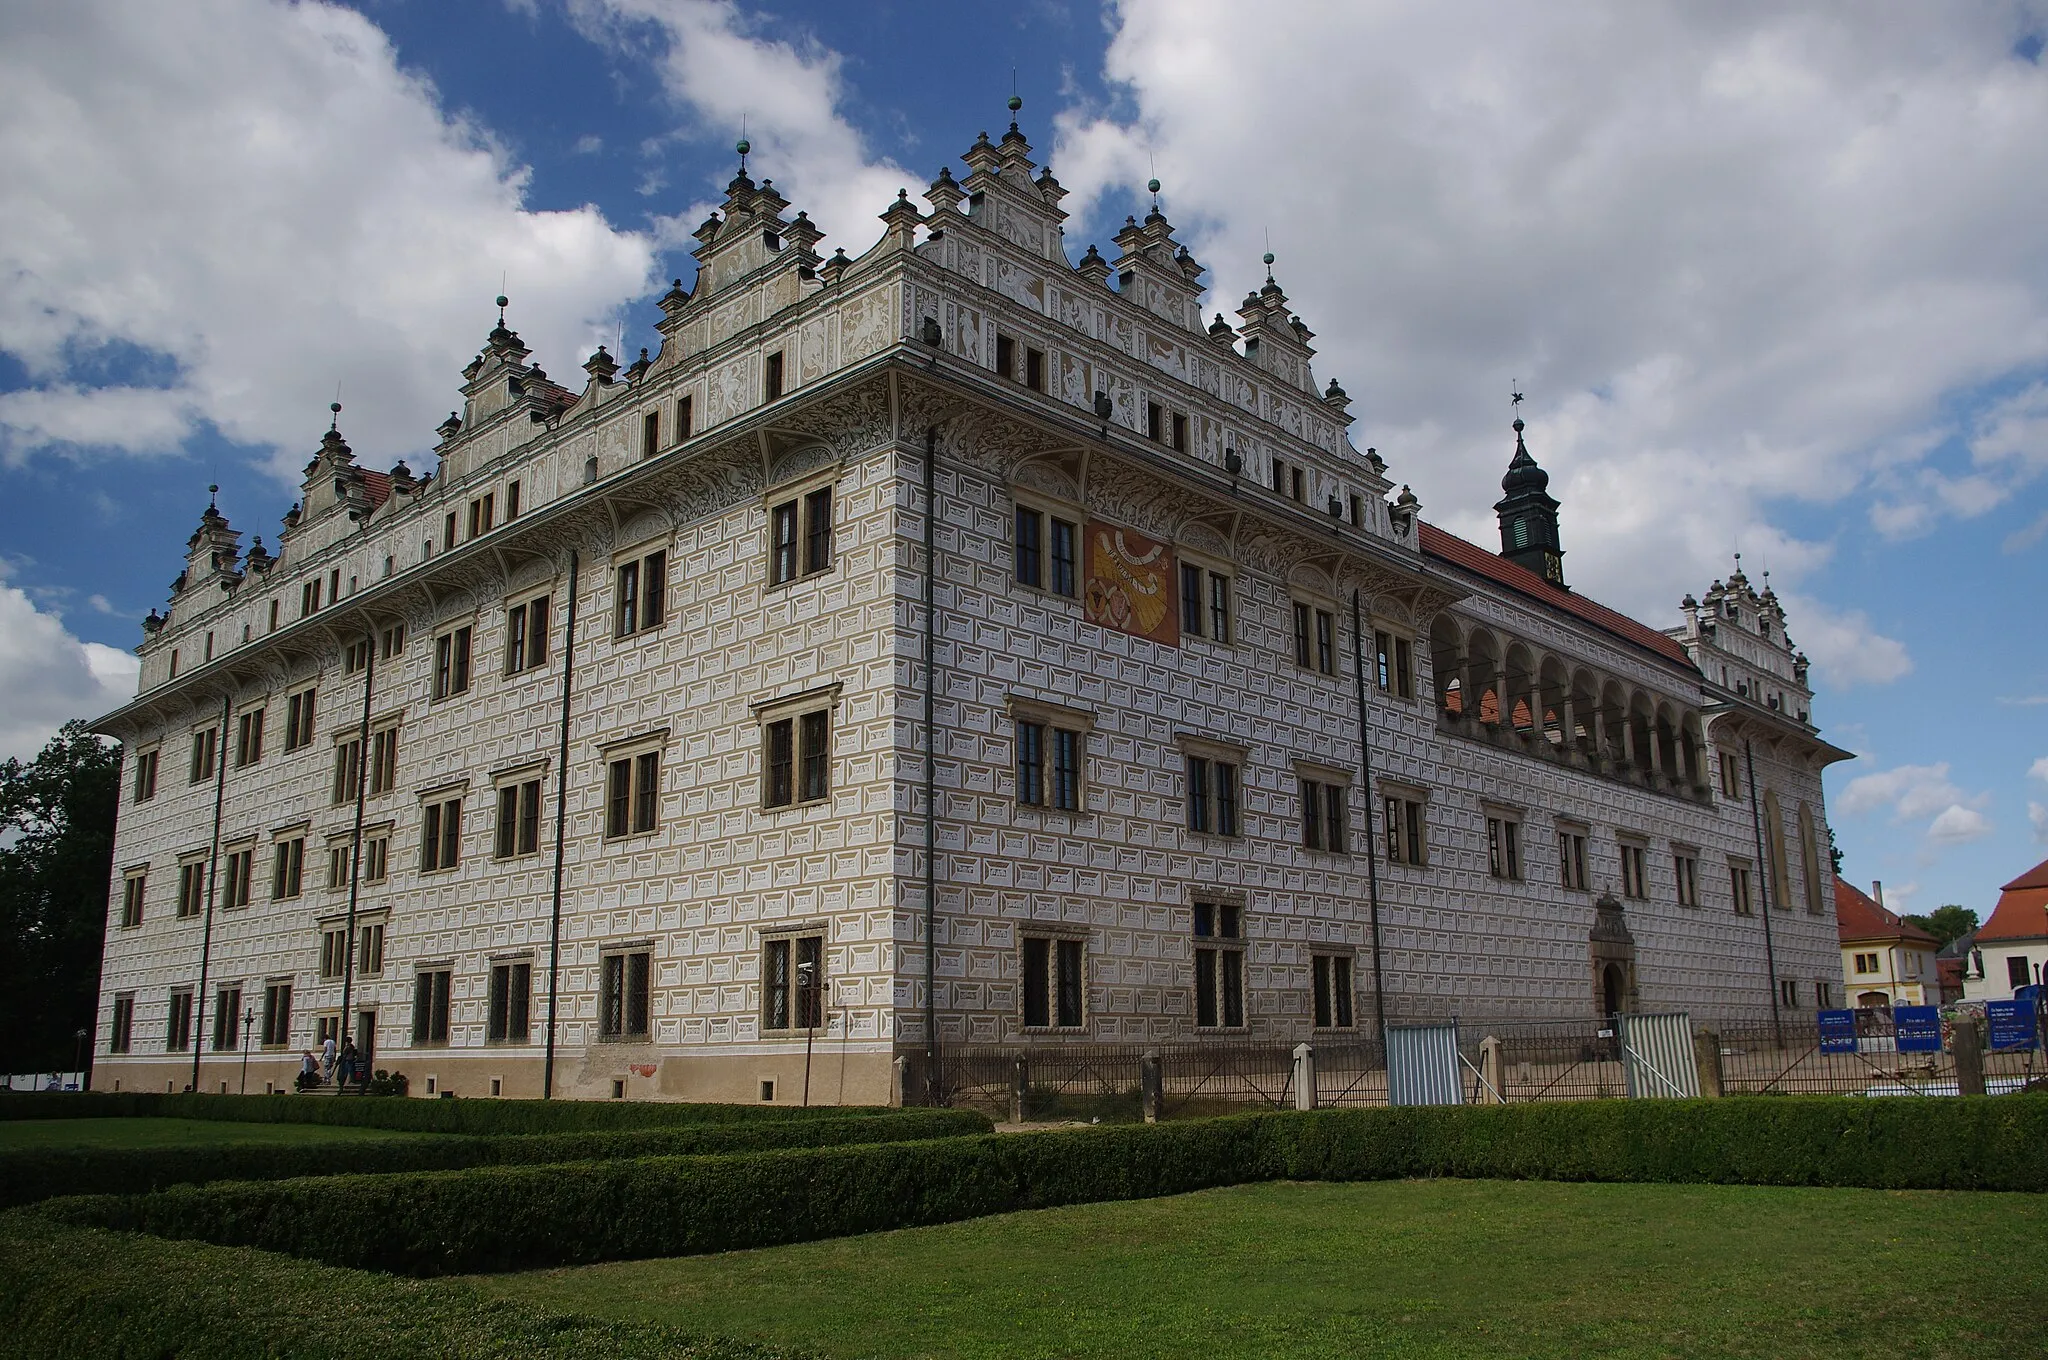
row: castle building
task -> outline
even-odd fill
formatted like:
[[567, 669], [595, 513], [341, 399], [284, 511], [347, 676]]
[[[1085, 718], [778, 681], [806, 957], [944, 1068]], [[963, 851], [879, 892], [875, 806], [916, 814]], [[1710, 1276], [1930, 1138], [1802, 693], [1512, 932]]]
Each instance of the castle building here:
[[1271, 273], [1229, 321], [1202, 319], [1203, 273], [1158, 207], [1074, 263], [1063, 240], [1062, 189], [1015, 126], [883, 213], [881, 239], [857, 257], [818, 254], [819, 229], [744, 165], [696, 236], [697, 277], [662, 296], [659, 352], [623, 366], [600, 346], [574, 386], [543, 373], [500, 309], [423, 474], [361, 468], [335, 421], [319, 444], [273, 554], [207, 508], [164, 616], [147, 623], [138, 698], [97, 725], [123, 743], [125, 768], [95, 1087], [220, 1089], [285, 1083], [322, 1035], [350, 1036], [421, 1094], [887, 1101], [897, 1054], [939, 1044], [1341, 1040], [1387, 1023], [1449, 1016], [1567, 1018], [1649, 1009], [1751, 1019], [1835, 1001], [1839, 980], [1820, 770], [1845, 754], [1821, 740], [1781, 608], [1737, 571], [1659, 632], [1565, 587], [1557, 505], [1516, 421], [1496, 554], [1433, 527], [1375, 451], [1354, 448], [1347, 394], [1312, 376], [1312, 335]]

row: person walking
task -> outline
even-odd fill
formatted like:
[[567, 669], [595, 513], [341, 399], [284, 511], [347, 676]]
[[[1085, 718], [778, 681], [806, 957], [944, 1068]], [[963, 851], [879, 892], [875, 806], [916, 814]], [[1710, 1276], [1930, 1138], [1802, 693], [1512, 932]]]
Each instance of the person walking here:
[[321, 1051], [321, 1070], [323, 1079], [334, 1074], [336, 1063], [336, 1040], [331, 1032], [322, 1040]]
[[337, 1088], [344, 1091], [355, 1078], [359, 1060], [358, 1050], [352, 1038], [345, 1040], [340, 1052]]

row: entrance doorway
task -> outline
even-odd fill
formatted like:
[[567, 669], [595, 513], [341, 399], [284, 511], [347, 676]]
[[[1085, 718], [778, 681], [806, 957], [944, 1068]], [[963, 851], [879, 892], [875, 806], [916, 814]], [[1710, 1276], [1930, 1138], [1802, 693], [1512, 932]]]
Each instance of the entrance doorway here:
[[1626, 993], [1626, 983], [1620, 964], [1610, 963], [1602, 969], [1602, 988], [1603, 1014], [1612, 1017], [1622, 1012]]

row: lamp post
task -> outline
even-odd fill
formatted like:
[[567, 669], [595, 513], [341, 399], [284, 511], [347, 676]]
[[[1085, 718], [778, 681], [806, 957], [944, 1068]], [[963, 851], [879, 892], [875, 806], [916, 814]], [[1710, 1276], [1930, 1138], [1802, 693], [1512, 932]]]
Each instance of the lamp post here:
[[797, 994], [806, 1024], [806, 1054], [802, 1105], [807, 1108], [809, 1095], [813, 1040], [817, 1018], [816, 998], [812, 995], [816, 970], [814, 963], [806, 961], [798, 964], [796, 971]]
[[84, 1051], [89, 1032], [86, 1028], [80, 1027], [75, 1032], [75, 1069], [79, 1074], [79, 1085], [81, 1090], [86, 1088], [86, 1070], [84, 1060]]
[[254, 1018], [253, 1005], [247, 1007], [243, 1018], [244, 1024], [244, 1032], [242, 1038], [242, 1057], [241, 1094], [247, 1095], [248, 1041]]

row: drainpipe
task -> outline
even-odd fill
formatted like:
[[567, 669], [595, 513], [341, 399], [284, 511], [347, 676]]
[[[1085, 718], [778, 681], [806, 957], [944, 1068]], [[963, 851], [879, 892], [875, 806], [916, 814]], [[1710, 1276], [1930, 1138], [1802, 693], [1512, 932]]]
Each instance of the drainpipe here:
[[1358, 713], [1361, 772], [1366, 799], [1365, 819], [1369, 909], [1372, 938], [1375, 1018], [1380, 1033], [1384, 1039], [1386, 1022], [1379, 897], [1377, 879], [1377, 837], [1375, 833], [1374, 809], [1377, 801], [1373, 792], [1369, 740], [1369, 714], [1361, 615], [1358, 592], [1354, 589], [1351, 598]]
[[[360, 887], [362, 842], [367, 793], [372, 767], [370, 731], [376, 652], [375, 630], [366, 629], [366, 659], [363, 703], [359, 727], [359, 765], [350, 858], [350, 874], [346, 932], [344, 981], [338, 1046], [350, 1036], [350, 1015], [353, 993], [353, 972], [356, 960], [356, 938]], [[360, 1050], [357, 1055], [358, 1064], [368, 1065], [372, 1055]]]
[[216, 792], [207, 880], [207, 894], [203, 929], [201, 968], [194, 1006], [193, 1058], [191, 1088], [196, 1095], [200, 1089], [200, 1066], [204, 1045], [204, 1002], [207, 991], [224, 799], [227, 758], [226, 746], [233, 698], [224, 694], [219, 733], [215, 748], [216, 770]]
[[570, 550], [564, 637], [558, 749], [557, 791], [557, 824], [555, 836], [549, 954], [548, 1013], [542, 1099], [552, 1098], [556, 1049], [561, 916], [563, 899], [567, 772], [570, 736], [570, 709], [579, 558], [577, 550]]
[[1774, 1039], [1781, 1048], [1783, 1039], [1770, 916], [1771, 908], [1769, 886], [1772, 867], [1765, 859], [1765, 844], [1755, 778], [1752, 743], [1745, 737], [1744, 752], [1756, 852], [1757, 884], [1762, 913]]
[[924, 554], [923, 718], [925, 759], [924, 779], [926, 860], [924, 865], [925, 1001], [927, 1104], [937, 1105], [941, 1086], [938, 1064], [939, 1048], [936, 1021], [936, 841], [935, 627], [936, 473], [937, 426], [927, 430], [924, 464]]

